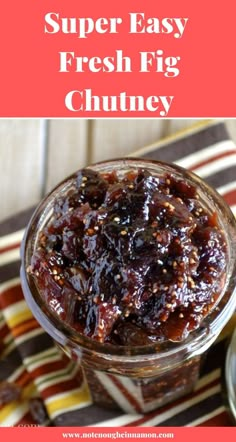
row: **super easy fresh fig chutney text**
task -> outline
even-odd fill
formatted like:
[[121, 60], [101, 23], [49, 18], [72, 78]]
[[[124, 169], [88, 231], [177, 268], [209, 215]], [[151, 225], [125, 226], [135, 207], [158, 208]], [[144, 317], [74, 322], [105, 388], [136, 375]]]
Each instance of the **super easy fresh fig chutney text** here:
[[[171, 54], [166, 50], [156, 46], [151, 50], [135, 50], [131, 55], [125, 48], [125, 43], [118, 48], [114, 49], [112, 53], [100, 55], [99, 38], [102, 34], [108, 34], [107, 38], [112, 34], [119, 34], [124, 28], [128, 38], [133, 34], [148, 34], [153, 37], [153, 41], [157, 44], [157, 35], [168, 35], [173, 37], [173, 41], [182, 40], [188, 24], [189, 18], [179, 17], [149, 17], [143, 12], [130, 12], [127, 17], [101, 17], [96, 19], [91, 17], [63, 17], [59, 12], [48, 12], [44, 17], [44, 33], [51, 36], [60, 33], [74, 36], [83, 42], [96, 34], [97, 44], [94, 48], [94, 55], [84, 55], [84, 51], [80, 52], [81, 48], [75, 39], [74, 49], [67, 51], [57, 51], [57, 72], [66, 74], [75, 73], [80, 75], [103, 73], [111, 75], [116, 72], [120, 74], [136, 72], [145, 73], [156, 73], [158, 78], [162, 76], [171, 82], [180, 75], [181, 58], [179, 54]], [[67, 92], [64, 98], [65, 107], [73, 113], [90, 112], [141, 112], [147, 111], [156, 116], [167, 117], [175, 98], [174, 95], [153, 94], [148, 96], [138, 95], [130, 95], [123, 88], [118, 95], [102, 95], [97, 93], [89, 86], [81, 90], [77, 87]], [[155, 82], [153, 88], [158, 87]], [[149, 81], [145, 76], [144, 81]]]

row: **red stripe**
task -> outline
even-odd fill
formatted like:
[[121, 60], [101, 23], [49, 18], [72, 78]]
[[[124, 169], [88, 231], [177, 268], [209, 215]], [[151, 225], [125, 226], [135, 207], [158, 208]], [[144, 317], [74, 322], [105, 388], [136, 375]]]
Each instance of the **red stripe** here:
[[42, 376], [42, 375], [51, 373], [55, 372], [55, 375], [58, 370], [64, 370], [68, 367], [66, 366], [71, 362], [66, 356], [66, 360], [62, 357], [59, 361], [51, 362], [46, 363], [36, 368], [30, 372], [32, 377], [36, 380], [38, 376]]
[[20, 247], [21, 242], [19, 242], [12, 244], [12, 245], [1, 248], [0, 249], [0, 254], [7, 252], [11, 250], [12, 250], [16, 249]]
[[26, 369], [17, 377], [14, 382], [22, 388], [25, 388], [28, 384], [32, 383], [32, 379], [30, 375]]
[[1, 344], [3, 340], [10, 332], [10, 331], [7, 325], [5, 323], [0, 329], [0, 336], [1, 342], [0, 340]]
[[81, 378], [80, 382], [80, 384], [76, 378], [72, 378], [72, 379], [67, 381], [61, 382], [58, 379], [58, 383], [47, 388], [41, 391], [41, 394], [44, 400], [54, 395], [61, 393], [70, 393], [70, 391], [81, 387], [83, 381]]
[[198, 168], [204, 166], [213, 162], [216, 160], [226, 157], [231, 156], [236, 154], [236, 149], [235, 151], [231, 151], [222, 153], [220, 153], [216, 155], [215, 156], [203, 161], [196, 163], [190, 167], [189, 166], [189, 170], [193, 171]]
[[128, 400], [128, 402], [132, 404], [135, 409], [138, 413], [142, 413], [143, 412], [140, 405], [130, 393], [123, 385], [115, 376], [109, 374], [108, 376], [120, 391], [124, 397]]
[[31, 374], [33, 378], [37, 379], [38, 376], [43, 376], [41, 375], [52, 373], [55, 371], [65, 369], [65, 367], [61, 360], [54, 362], [49, 362], [45, 364], [44, 364], [37, 368], [31, 371]]
[[159, 408], [151, 413], [135, 421], [132, 421], [132, 423], [124, 426], [128, 426], [133, 425], [137, 426], [142, 424], [159, 415], [160, 414], [170, 410], [178, 405], [183, 403], [190, 399], [191, 399], [202, 393], [212, 387], [219, 384], [219, 378], [216, 379], [205, 386], [173, 402], [163, 407]]
[[3, 291], [0, 295], [0, 307], [3, 309], [15, 303], [23, 300], [24, 298], [21, 287], [19, 284]]
[[36, 424], [34, 420], [31, 415], [30, 411], [27, 411], [25, 415], [13, 426], [16, 427], [22, 427], [29, 426], [31, 427], [36, 426], [36, 427], [40, 425]]
[[232, 206], [236, 204], [236, 189], [235, 189], [231, 191], [230, 191], [223, 195], [224, 200], [228, 203], [228, 205]]
[[208, 427], [215, 426], [224, 427], [233, 426], [232, 423], [232, 422], [227, 412], [225, 411], [224, 411], [219, 414], [209, 419], [198, 425], [196, 426], [201, 427]]
[[25, 333], [29, 333], [29, 332], [40, 328], [39, 324], [38, 323], [35, 318], [30, 318], [30, 319], [23, 321], [19, 324], [11, 329], [12, 333], [12, 334], [15, 338], [24, 335]]

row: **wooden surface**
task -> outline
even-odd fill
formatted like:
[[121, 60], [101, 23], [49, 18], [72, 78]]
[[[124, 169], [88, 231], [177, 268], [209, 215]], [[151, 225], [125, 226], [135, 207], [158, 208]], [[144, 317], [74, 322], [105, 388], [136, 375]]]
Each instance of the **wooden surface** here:
[[[133, 151], [155, 142], [181, 129], [187, 128], [198, 121], [191, 119], [172, 119], [168, 120], [146, 119], [130, 119], [98, 120], [66, 119], [51, 120], [29, 119], [0, 119], [0, 186], [1, 190], [0, 209], [0, 221], [13, 214], [38, 202], [40, 198], [63, 178], [82, 166], [96, 161], [128, 155]], [[236, 120], [226, 120], [226, 124], [232, 137], [236, 141]]]

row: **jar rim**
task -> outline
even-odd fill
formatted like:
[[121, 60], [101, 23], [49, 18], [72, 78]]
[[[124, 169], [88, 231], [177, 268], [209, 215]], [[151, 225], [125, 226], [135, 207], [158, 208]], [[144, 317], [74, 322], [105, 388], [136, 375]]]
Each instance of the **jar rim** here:
[[230, 236], [229, 240], [233, 241], [232, 252], [230, 259], [230, 272], [227, 276], [223, 292], [219, 302], [205, 318], [197, 329], [191, 332], [185, 340], [178, 342], [167, 341], [140, 346], [116, 345], [98, 342], [78, 332], [61, 320], [57, 314], [45, 306], [45, 302], [41, 296], [32, 275], [26, 271], [30, 263], [31, 249], [30, 250], [31, 239], [35, 239], [37, 229], [42, 220], [46, 216], [49, 205], [60, 191], [75, 179], [77, 171], [62, 181], [51, 190], [38, 205], [27, 226], [21, 246], [21, 279], [23, 291], [27, 302], [40, 324], [53, 338], [65, 345], [65, 340], [70, 341], [72, 346], [79, 346], [84, 351], [120, 358], [139, 357], [161, 356], [172, 355], [178, 352], [184, 352], [190, 349], [196, 353], [202, 352], [203, 346], [209, 344], [221, 324], [225, 324], [231, 315], [236, 304], [236, 292], [234, 288], [236, 284], [236, 220], [228, 205], [216, 190], [212, 188], [204, 181], [192, 172], [174, 164], [134, 157], [118, 158], [107, 161], [103, 161], [87, 166], [91, 169], [104, 171], [116, 166], [120, 168], [142, 167], [157, 168], [166, 168], [173, 173], [177, 173], [203, 189], [205, 195], [214, 201], [222, 211], [227, 219], [225, 226], [228, 230], [224, 233]]

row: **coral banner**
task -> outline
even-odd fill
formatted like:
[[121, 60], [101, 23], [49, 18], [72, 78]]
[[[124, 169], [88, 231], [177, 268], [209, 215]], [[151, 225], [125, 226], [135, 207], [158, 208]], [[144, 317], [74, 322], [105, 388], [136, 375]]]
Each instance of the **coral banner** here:
[[200, 0], [196, 3], [185, 0], [168, 0], [164, 2], [133, 0], [126, 2], [112, 2], [107, 0], [79, 2], [75, 0], [50, 0], [13, 2], [10, 0], [2, 5], [0, 23], [1, 49], [0, 117], [137, 117], [236, 117], [235, 59], [234, 55], [235, 37], [235, 0], [227, 0], [220, 2]]
[[114, 428], [102, 427], [98, 428], [94, 427], [78, 428], [49, 428], [32, 428], [10, 428], [0, 429], [1, 440], [11, 442], [18, 440], [26, 442], [31, 442], [33, 437], [34, 442], [41, 442], [42, 438], [50, 438], [51, 442], [61, 442], [69, 439], [93, 441], [98, 440], [106, 442], [114, 440], [119, 440], [132, 442], [136, 442], [137, 440], [148, 441], [163, 439], [167, 441], [184, 442], [189, 442], [190, 437], [192, 442], [198, 442], [202, 440], [212, 440], [215, 442], [221, 442], [224, 440], [231, 442], [235, 441], [235, 431], [234, 427], [216, 428], [201, 427], [197, 428], [173, 428], [152, 427], [140, 428], [134, 427], [120, 428], [112, 427]]

